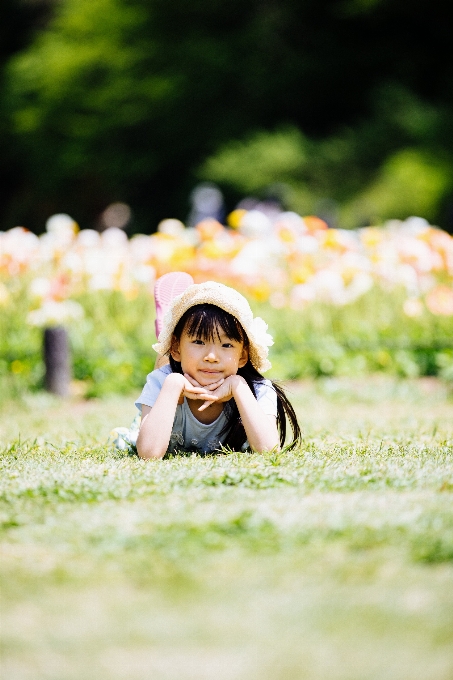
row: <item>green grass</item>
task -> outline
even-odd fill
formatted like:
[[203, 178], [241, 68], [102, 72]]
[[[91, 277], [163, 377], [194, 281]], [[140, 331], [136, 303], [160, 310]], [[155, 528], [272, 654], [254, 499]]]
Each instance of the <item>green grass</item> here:
[[147, 462], [114, 453], [105, 443], [112, 426], [128, 424], [133, 416], [133, 397], [62, 402], [40, 393], [3, 405], [0, 424], [2, 448], [1, 543], [3, 675], [14, 680], [138, 679], [177, 680], [382, 680], [449, 680], [453, 675], [453, 406], [449, 390], [435, 379], [396, 382], [383, 377], [360, 380], [330, 380], [292, 384], [291, 394], [304, 429], [304, 445], [295, 453], [259, 455], [235, 454], [211, 458], [183, 457]]

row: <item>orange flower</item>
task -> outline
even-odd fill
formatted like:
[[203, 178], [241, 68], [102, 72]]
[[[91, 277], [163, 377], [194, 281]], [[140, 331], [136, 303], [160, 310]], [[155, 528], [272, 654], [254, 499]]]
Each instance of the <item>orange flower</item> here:
[[426, 304], [430, 312], [436, 315], [443, 315], [448, 316], [453, 315], [453, 288], [446, 285], [439, 285], [428, 293], [426, 297]]
[[198, 233], [199, 237], [202, 241], [208, 240], [213, 238], [220, 234], [224, 229], [223, 224], [212, 218], [208, 218], [203, 220], [196, 225], [196, 229]]
[[328, 226], [326, 222], [318, 217], [314, 216], [303, 216], [303, 220], [309, 232], [312, 233], [318, 231], [328, 230]]

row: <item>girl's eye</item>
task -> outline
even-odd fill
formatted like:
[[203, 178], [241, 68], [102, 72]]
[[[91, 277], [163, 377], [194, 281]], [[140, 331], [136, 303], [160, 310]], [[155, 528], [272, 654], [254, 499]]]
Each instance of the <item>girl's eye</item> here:
[[195, 339], [194, 338], [193, 343], [199, 345], [204, 345], [204, 342], [202, 340], [198, 339]]
[[233, 344], [231, 343], [223, 343], [223, 347], [228, 348], [233, 348]]

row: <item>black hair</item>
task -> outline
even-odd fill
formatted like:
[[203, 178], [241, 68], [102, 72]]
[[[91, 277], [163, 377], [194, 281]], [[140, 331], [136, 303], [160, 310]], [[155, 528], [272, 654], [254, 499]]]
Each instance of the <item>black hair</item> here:
[[[239, 321], [231, 314], [216, 305], [205, 303], [190, 307], [181, 317], [174, 330], [173, 335], [179, 340], [184, 330], [192, 337], [196, 337], [203, 340], [213, 340], [219, 336], [220, 328], [229, 339], [241, 342], [247, 347], [249, 346], [248, 337]], [[271, 380], [272, 386], [277, 395], [277, 427], [279, 431], [281, 448], [285, 446], [288, 419], [291, 426], [293, 438], [290, 444], [285, 447], [288, 451], [301, 443], [302, 435], [294, 409], [281, 386]], [[225, 403], [225, 411], [227, 422], [220, 435], [225, 437], [223, 445], [233, 450], [240, 451], [247, 440], [246, 434], [240, 418], [239, 411], [234, 399]], [[243, 377], [256, 398], [256, 385], [264, 382], [265, 378], [255, 369], [249, 358], [246, 364], [238, 370], [237, 374]], [[170, 364], [173, 372], [183, 373], [180, 362], [176, 361], [170, 354]]]

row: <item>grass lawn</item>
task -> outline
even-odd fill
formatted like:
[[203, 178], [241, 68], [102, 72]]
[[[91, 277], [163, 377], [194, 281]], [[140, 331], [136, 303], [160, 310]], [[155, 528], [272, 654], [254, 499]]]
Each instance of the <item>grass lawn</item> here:
[[2, 679], [19, 680], [452, 680], [453, 669], [453, 400], [444, 386], [433, 380], [395, 382], [389, 379], [371, 378], [360, 381], [333, 380], [292, 385], [290, 396], [296, 406], [305, 435], [300, 451], [276, 455], [234, 454], [212, 458], [186, 457], [146, 462], [113, 452], [105, 443], [112, 426], [129, 424], [134, 414], [133, 398], [61, 402], [41, 393], [2, 407], [0, 422], [2, 473], [1, 517], [2, 523], [1, 566]]

